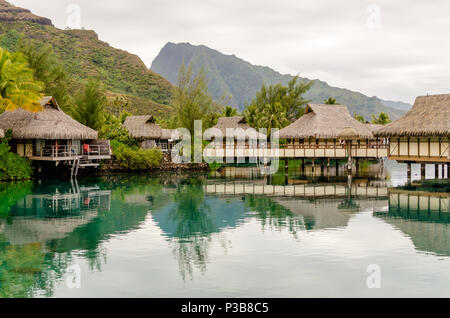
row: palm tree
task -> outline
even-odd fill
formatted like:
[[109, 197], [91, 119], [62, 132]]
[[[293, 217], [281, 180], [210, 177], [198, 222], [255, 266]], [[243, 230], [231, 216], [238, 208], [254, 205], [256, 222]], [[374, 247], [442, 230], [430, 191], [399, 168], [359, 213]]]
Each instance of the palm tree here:
[[34, 80], [34, 72], [28, 65], [27, 59], [25, 57], [22, 53], [16, 53], [12, 54], [0, 47], [0, 110], [13, 110], [17, 108], [21, 108], [32, 111], [37, 111], [41, 108], [38, 102], [39, 102], [43, 88], [43, 84], [41, 82]]
[[75, 106], [71, 110], [71, 114], [74, 119], [83, 124], [95, 130], [99, 130], [104, 122], [104, 106], [107, 101], [102, 83], [96, 79], [90, 78], [85, 86], [84, 91], [79, 94], [75, 100]]
[[221, 118], [222, 117], [231, 117], [236, 116], [238, 115], [238, 111], [234, 108], [230, 106], [225, 106], [222, 110]]
[[356, 120], [362, 123], [365, 123], [366, 122], [364, 117], [361, 115], [355, 114], [354, 117]]
[[289, 124], [289, 120], [287, 118], [285, 108], [279, 102], [266, 104], [262, 112], [259, 122], [260, 126], [267, 129], [267, 135], [269, 139], [269, 137], [273, 128], [282, 128]]
[[372, 117], [371, 123], [374, 124], [378, 124], [385, 125], [392, 122], [387, 114], [383, 112], [381, 112], [377, 117], [374, 115], [370, 116]]
[[258, 109], [256, 105], [250, 105], [244, 110], [243, 115], [244, 116], [247, 123], [249, 125], [254, 128], [257, 128], [260, 115], [258, 111]]
[[336, 98], [335, 100], [333, 97], [329, 97], [328, 99], [324, 101], [324, 103], [329, 105], [333, 105], [337, 104]]

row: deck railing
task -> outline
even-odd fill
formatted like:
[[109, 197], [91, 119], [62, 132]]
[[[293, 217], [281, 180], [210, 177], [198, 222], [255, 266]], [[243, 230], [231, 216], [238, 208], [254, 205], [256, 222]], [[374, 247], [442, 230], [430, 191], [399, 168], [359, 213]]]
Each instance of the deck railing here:
[[[326, 144], [328, 145], [322, 144], [281, 144], [273, 148], [274, 149], [348, 149], [348, 145], [338, 143], [336, 144]], [[272, 146], [269, 142], [265, 144], [257, 144], [251, 145], [247, 144], [243, 145], [239, 144], [224, 144], [222, 148], [225, 149], [272, 149]], [[381, 143], [376, 143], [360, 144], [352, 144], [351, 147], [353, 149], [387, 149], [389, 145]]]
[[79, 156], [86, 156], [90, 157], [95, 156], [111, 156], [111, 151], [109, 145], [87, 145], [87, 148], [83, 145], [80, 150], [80, 146], [57, 145], [59, 146], [46, 146], [38, 148], [34, 146], [33, 149], [33, 156], [36, 157], [64, 158], [69, 158]]

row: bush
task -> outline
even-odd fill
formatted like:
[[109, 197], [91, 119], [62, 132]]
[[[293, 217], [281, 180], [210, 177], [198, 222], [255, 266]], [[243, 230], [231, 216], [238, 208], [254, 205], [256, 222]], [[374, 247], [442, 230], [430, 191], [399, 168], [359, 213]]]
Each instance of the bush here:
[[0, 143], [0, 181], [5, 181], [26, 180], [30, 179], [32, 175], [32, 169], [30, 161], [26, 158], [20, 156], [10, 152], [10, 147], [7, 139], [3, 139]]
[[143, 170], [158, 168], [163, 157], [161, 150], [157, 149], [146, 149], [146, 150], [134, 147], [130, 147], [126, 145], [115, 140], [111, 140], [111, 145], [113, 153], [114, 158], [121, 166], [123, 168], [131, 170]]

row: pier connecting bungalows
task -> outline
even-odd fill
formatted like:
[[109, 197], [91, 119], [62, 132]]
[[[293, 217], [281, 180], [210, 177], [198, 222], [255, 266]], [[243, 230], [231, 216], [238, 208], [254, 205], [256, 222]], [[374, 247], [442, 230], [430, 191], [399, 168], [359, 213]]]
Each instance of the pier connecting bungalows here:
[[55, 162], [57, 166], [60, 162], [68, 162], [74, 167], [98, 166], [100, 159], [111, 159], [111, 152], [108, 140], [98, 140], [98, 133], [94, 130], [78, 122], [63, 112], [53, 97], [44, 97], [40, 102], [42, 110], [36, 112], [32, 112], [22, 109], [18, 109], [14, 111], [6, 111], [0, 115], [0, 129], [5, 131], [12, 130], [11, 150], [17, 154], [28, 158], [34, 161], [38, 161]]
[[387, 146], [384, 139], [374, 137], [373, 132], [377, 128], [360, 122], [354, 119], [350, 114], [347, 107], [343, 105], [332, 105], [308, 104], [305, 110], [305, 114], [292, 124], [280, 131], [279, 137], [286, 140], [286, 144], [281, 146], [280, 153], [280, 157], [291, 158], [330, 158], [334, 159], [357, 158], [364, 158], [373, 159], [387, 157]]
[[127, 117], [124, 123], [124, 127], [128, 130], [130, 137], [131, 137], [139, 141], [141, 148], [145, 149], [158, 148], [164, 151], [169, 151], [177, 140], [180, 138], [176, 130], [167, 129], [163, 129], [156, 123], [155, 118], [151, 115], [145, 115], [143, 116], [131, 116]]
[[411, 169], [411, 163], [418, 163], [422, 165], [421, 173], [423, 178], [425, 173], [425, 164], [435, 164], [437, 173], [440, 164], [447, 164], [447, 178], [448, 176], [448, 165], [450, 161], [449, 134], [450, 136], [450, 94], [417, 97], [414, 105], [410, 112], [398, 120], [376, 131], [375, 135], [379, 137], [389, 138], [389, 149], [388, 153], [389, 159], [408, 164], [408, 176], [410, 179]]

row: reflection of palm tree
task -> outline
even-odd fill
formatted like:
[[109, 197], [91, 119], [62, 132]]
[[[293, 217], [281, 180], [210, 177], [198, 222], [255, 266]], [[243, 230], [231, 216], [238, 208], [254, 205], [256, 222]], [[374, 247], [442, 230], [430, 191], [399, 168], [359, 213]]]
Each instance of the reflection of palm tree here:
[[210, 214], [211, 210], [209, 206], [205, 203], [205, 196], [202, 181], [198, 179], [189, 179], [187, 184], [179, 185], [173, 197], [176, 207], [170, 212], [169, 217], [177, 226], [174, 233], [175, 239], [174, 255], [178, 259], [180, 272], [184, 280], [188, 273], [192, 279], [193, 265], [197, 266], [202, 273], [206, 271], [207, 255], [207, 251], [211, 241], [210, 236], [214, 229]]
[[314, 223], [314, 220], [302, 220], [296, 217], [290, 210], [275, 202], [270, 198], [262, 196], [247, 196], [245, 199], [246, 205], [257, 213], [257, 217], [261, 222], [263, 229], [268, 225], [273, 228], [280, 230], [287, 227], [295, 237], [298, 230], [307, 230], [313, 227]]

